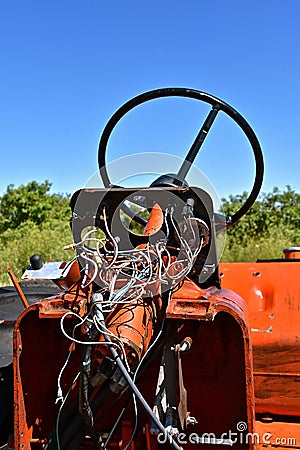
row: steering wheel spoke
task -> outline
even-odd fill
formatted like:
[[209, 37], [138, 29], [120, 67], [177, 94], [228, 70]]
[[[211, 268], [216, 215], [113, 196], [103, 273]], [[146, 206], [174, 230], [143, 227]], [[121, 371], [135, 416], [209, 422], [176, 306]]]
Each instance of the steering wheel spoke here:
[[190, 149], [184, 161], [177, 174], [178, 180], [183, 181], [186, 177], [189, 170], [200, 150], [215, 119], [219, 111], [218, 103], [212, 107], [212, 108], [208, 115]]
[[255, 163], [255, 177], [252, 189], [248, 197], [245, 202], [241, 207], [227, 222], [228, 227], [239, 221], [244, 214], [250, 209], [259, 194], [263, 179], [264, 168], [262, 151], [258, 140], [252, 128], [240, 113], [231, 106], [220, 99], [202, 91], [184, 88], [164, 88], [146, 92], [130, 100], [118, 109], [111, 118], [104, 129], [99, 143], [98, 154], [98, 161], [100, 173], [102, 179], [105, 187], [111, 187], [112, 185], [106, 167], [106, 150], [111, 133], [121, 118], [131, 110], [145, 102], [160, 98], [169, 97], [181, 97], [190, 98], [202, 101], [211, 105], [212, 107], [201, 128], [176, 175], [169, 174], [165, 176], [176, 179], [180, 183], [184, 184], [185, 177], [188, 173], [208, 134], [216, 118], [219, 111], [222, 111], [230, 117], [242, 130], [246, 136], [251, 146], [254, 155]]

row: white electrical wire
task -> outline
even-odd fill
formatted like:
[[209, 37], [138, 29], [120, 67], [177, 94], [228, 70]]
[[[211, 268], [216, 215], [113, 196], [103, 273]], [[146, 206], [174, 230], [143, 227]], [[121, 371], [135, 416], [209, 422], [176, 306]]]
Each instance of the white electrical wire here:
[[62, 389], [61, 385], [61, 381], [62, 375], [69, 362], [71, 355], [74, 349], [74, 343], [72, 343], [72, 345], [69, 351], [65, 362], [59, 373], [57, 383], [57, 397], [55, 403], [56, 404], [61, 401], [64, 402], [64, 398]]
[[[169, 206], [164, 214], [167, 238], [154, 243], [149, 242], [139, 248], [120, 251], [118, 245], [118, 239], [113, 236], [108, 225], [105, 207], [103, 211], [103, 217], [106, 233], [106, 238], [99, 238], [91, 236], [99, 230], [96, 226], [85, 234], [80, 242], [71, 245], [77, 251], [77, 255], [85, 261], [85, 267], [81, 287], [86, 288], [94, 282], [99, 284], [103, 293], [103, 297], [97, 301], [103, 313], [111, 312], [117, 304], [138, 305], [143, 297], [149, 296], [148, 290], [156, 283], [167, 284], [169, 288], [169, 299], [174, 288], [191, 270], [201, 249], [207, 242], [209, 235], [209, 229], [206, 223], [201, 219], [183, 215], [184, 229], [180, 231], [173, 218], [174, 208]], [[83, 318], [70, 310], [62, 316], [60, 323], [61, 330], [65, 337], [74, 344], [98, 346], [107, 345], [115, 346], [129, 373], [130, 369], [123, 341], [107, 328], [104, 321], [100, 320], [92, 310]], [[85, 325], [88, 330], [93, 324], [105, 340], [90, 341], [77, 339], [75, 333], [77, 328]], [[170, 223], [180, 244], [180, 250], [175, 262], [167, 247]], [[73, 350], [71, 346], [66, 360], [58, 376], [58, 390], [56, 403], [62, 399], [60, 411], [68, 395], [64, 398], [61, 387], [61, 381], [62, 375], [69, 362]], [[136, 369], [133, 379], [134, 383], [139, 370], [147, 354], [157, 342], [162, 333], [164, 324], [163, 320], [160, 331], [151, 345], [141, 359]], [[67, 316], [73, 316], [79, 321], [73, 328], [71, 336], [65, 329], [64, 322]], [[194, 220], [204, 232], [198, 237], [193, 225]], [[135, 396], [133, 393], [134, 408], [137, 416], [137, 409]], [[88, 245], [92, 242], [94, 245], [93, 249]], [[130, 445], [130, 440], [126, 447]]]
[[[79, 315], [71, 311], [67, 311], [62, 317], [60, 322], [60, 326], [61, 330], [65, 337], [72, 341], [72, 342], [77, 343], [83, 345], [112, 345], [116, 347], [122, 353], [120, 354], [124, 353], [122, 348], [123, 344], [121, 345], [115, 342], [101, 341], [84, 341], [77, 339], [73, 336], [71, 336], [65, 331], [64, 326], [64, 322], [65, 318], [69, 315], [74, 316], [81, 322], [75, 326], [73, 330], [84, 323], [88, 316], [85, 316], [85, 318], [80, 317]], [[114, 338], [119, 339], [114, 335], [113, 334]]]
[[119, 345], [115, 345], [121, 350], [123, 359], [125, 362], [126, 367], [129, 372], [130, 372], [130, 367], [127, 358], [124, 345], [122, 340], [108, 329], [105, 325], [104, 323], [100, 323], [98, 320], [96, 315], [94, 315], [93, 319], [96, 327], [101, 334], [109, 336], [117, 341], [118, 341]]
[[[118, 239], [113, 236], [109, 228], [105, 208], [103, 210], [103, 217], [107, 239], [99, 239], [92, 236], [99, 229], [93, 228], [87, 232], [80, 242], [73, 244], [79, 257], [85, 261], [84, 276], [82, 282], [82, 289], [95, 282], [108, 293], [102, 302], [105, 313], [109, 311], [118, 303], [129, 303], [146, 296], [148, 288], [158, 283], [168, 285], [170, 289], [190, 272], [201, 249], [206, 244], [209, 229], [206, 223], [201, 219], [183, 215], [184, 228], [180, 233], [174, 219], [174, 208], [169, 205], [164, 214], [164, 218], [168, 237], [169, 233], [168, 218], [180, 244], [179, 254], [174, 262], [167, 248], [167, 238], [154, 243], [149, 242], [140, 248], [120, 251], [118, 247]], [[193, 221], [198, 223], [200, 228], [205, 230], [205, 236], [198, 236], [193, 225]], [[89, 246], [90, 241], [96, 245], [93, 251]], [[107, 241], [114, 250], [108, 250]]]

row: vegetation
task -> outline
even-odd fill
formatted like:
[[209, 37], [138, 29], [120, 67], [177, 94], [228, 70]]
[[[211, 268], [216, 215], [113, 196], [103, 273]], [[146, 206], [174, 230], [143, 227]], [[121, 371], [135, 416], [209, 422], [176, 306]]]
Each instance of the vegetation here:
[[[35, 253], [40, 253], [45, 261], [62, 260], [68, 260], [73, 256], [63, 250], [64, 245], [73, 242], [69, 222], [71, 215], [68, 195], [50, 194], [51, 183], [47, 181], [40, 184], [33, 180], [28, 184], [16, 188], [12, 185], [8, 186], [6, 193], [0, 199], [0, 285], [6, 285], [11, 284], [7, 274], [7, 269], [12, 268], [19, 279], [29, 263], [29, 257]], [[288, 186], [283, 192], [275, 187], [271, 193], [262, 194], [253, 207], [239, 223], [229, 229], [227, 233], [225, 250], [222, 257], [222, 261], [254, 261], [258, 259], [279, 258], [283, 256], [282, 250], [286, 247], [300, 245], [300, 195]], [[247, 193], [231, 197], [222, 200], [225, 214], [232, 215], [246, 199]]]
[[63, 250], [63, 246], [73, 241], [69, 222], [71, 215], [68, 196], [49, 193], [52, 184], [47, 181], [40, 184], [33, 180], [28, 184], [16, 188], [12, 185], [8, 186], [6, 193], [0, 199], [0, 285], [7, 285], [11, 283], [7, 273], [8, 268], [12, 268], [19, 280], [23, 272], [29, 264], [29, 257], [35, 253], [41, 254], [45, 261], [50, 261], [70, 259], [70, 255]]
[[[279, 258], [283, 257], [283, 248], [290, 246], [300, 246], [300, 194], [297, 193], [288, 185], [282, 193], [276, 186], [269, 194], [262, 193], [249, 212], [235, 225], [228, 229], [226, 240], [226, 246], [222, 258], [223, 261], [254, 261], [259, 258], [264, 259]], [[229, 200], [223, 199], [223, 209], [226, 215], [233, 215], [244, 202], [247, 197], [247, 193], [245, 191], [242, 195], [230, 196]]]

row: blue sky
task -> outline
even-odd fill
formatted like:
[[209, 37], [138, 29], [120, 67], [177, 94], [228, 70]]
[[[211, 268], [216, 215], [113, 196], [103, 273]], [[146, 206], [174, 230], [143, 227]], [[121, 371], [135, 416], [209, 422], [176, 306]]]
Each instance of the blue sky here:
[[[116, 109], [132, 97], [150, 89], [173, 86], [199, 89], [221, 98], [239, 111], [254, 128], [263, 148], [265, 160], [265, 177], [263, 192], [269, 192], [275, 185], [282, 189], [288, 184], [300, 192], [300, 109], [300, 57], [300, 0], [258, 0], [172, 1], [103, 0], [70, 1], [2, 0], [0, 4], [0, 144], [1, 160], [0, 195], [4, 193], [8, 184], [21, 185], [33, 180], [53, 182], [53, 192], [72, 192], [81, 187], [97, 170], [97, 151], [100, 135], [107, 121]], [[109, 142], [108, 159], [112, 160], [136, 152], [162, 152], [184, 157], [209, 110], [194, 101], [174, 98], [151, 102], [126, 116]], [[236, 127], [225, 117], [218, 117], [197, 160], [197, 166], [209, 177], [221, 198], [251, 190], [253, 178], [253, 160], [250, 149]], [[159, 156], [153, 169], [159, 171]], [[141, 173], [152, 169], [142, 166]]]

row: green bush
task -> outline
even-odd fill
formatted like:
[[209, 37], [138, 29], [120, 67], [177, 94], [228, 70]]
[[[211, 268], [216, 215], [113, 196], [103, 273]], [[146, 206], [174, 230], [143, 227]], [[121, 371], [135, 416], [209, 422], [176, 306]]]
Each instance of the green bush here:
[[[19, 279], [28, 265], [30, 256], [35, 253], [40, 253], [44, 261], [71, 260], [74, 254], [63, 250], [63, 246], [72, 242], [72, 236], [69, 221], [71, 214], [68, 196], [49, 193], [52, 184], [47, 181], [41, 184], [34, 181], [16, 188], [12, 185], [8, 186], [6, 193], [0, 199], [0, 285], [11, 284], [7, 272], [8, 268], [12, 268]], [[276, 186], [271, 193], [261, 195], [250, 211], [235, 225], [229, 228], [227, 232], [225, 249], [222, 257], [222, 261], [234, 262], [239, 261], [254, 261], [258, 259], [270, 259], [283, 257], [282, 249], [289, 246], [300, 246], [300, 195], [288, 186], [282, 193]], [[223, 207], [225, 214], [232, 215], [243, 203], [247, 197], [247, 193], [237, 196], [231, 196], [227, 199], [223, 199]]]
[[55, 218], [53, 221], [43, 223], [39, 225], [29, 221], [22, 224], [16, 229], [8, 229], [0, 236], [0, 285], [7, 285], [11, 284], [7, 271], [10, 267], [14, 272], [19, 280], [22, 274], [29, 264], [29, 259], [31, 255], [36, 253], [41, 255], [44, 261], [55, 261], [70, 260], [74, 254], [63, 250], [63, 246], [73, 242], [69, 221], [62, 221]]
[[[250, 261], [255, 261], [259, 259], [283, 258], [283, 249], [290, 246], [300, 246], [300, 195], [293, 190], [290, 186], [287, 186], [285, 191], [281, 191], [276, 187], [268, 194], [262, 193], [251, 209], [238, 223], [228, 229], [226, 239], [226, 245], [222, 257], [222, 261], [227, 262]], [[247, 197], [247, 193], [245, 191], [242, 195], [236, 196], [230, 196], [228, 200], [223, 199], [223, 208], [226, 215], [233, 215], [244, 202]]]
[[[278, 235], [281, 236], [285, 235], [290, 241], [290, 245], [294, 245], [298, 242], [300, 245], [300, 195], [287, 186], [286, 190], [282, 192], [276, 187], [268, 194], [262, 193], [248, 213], [236, 224], [228, 229], [227, 237], [229, 248], [233, 245], [239, 244], [243, 247], [247, 247], [249, 240], [268, 240], [273, 238]], [[242, 195], [230, 196], [228, 200], [223, 198], [223, 209], [225, 214], [231, 216], [237, 211], [249, 195], [245, 192]]]
[[0, 198], [0, 232], [10, 229], [14, 229], [29, 221], [37, 225], [46, 222], [50, 222], [53, 220], [64, 220], [70, 218], [71, 213], [67, 196], [56, 194], [49, 195], [51, 184], [48, 180], [40, 184], [36, 181], [32, 181], [25, 186], [22, 185], [17, 188], [12, 185], [8, 185], [6, 193]]
[[34, 180], [26, 185], [22, 185], [15, 189], [13, 185], [8, 186], [6, 193], [0, 198], [0, 285], [12, 284], [7, 274], [8, 267], [12, 269], [19, 279], [28, 265], [30, 256], [35, 253], [41, 254], [44, 261], [54, 261], [68, 259], [72, 257], [63, 250], [63, 246], [73, 241], [69, 222], [71, 215], [68, 196], [49, 193], [52, 184], [47, 181], [40, 184]]

